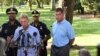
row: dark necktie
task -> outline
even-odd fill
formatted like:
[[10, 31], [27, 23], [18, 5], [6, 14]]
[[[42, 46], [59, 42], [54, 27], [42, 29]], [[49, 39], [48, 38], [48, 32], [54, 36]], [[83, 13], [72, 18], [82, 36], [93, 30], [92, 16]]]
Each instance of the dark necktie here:
[[25, 34], [22, 34], [22, 38], [21, 45], [23, 47], [25, 47], [24, 42]]
[[27, 50], [24, 50], [25, 56], [27, 56], [28, 55]]
[[[25, 38], [25, 34], [22, 34], [22, 43], [21, 41], [22, 47], [25, 47], [25, 42], [24, 44]], [[24, 50], [25, 56], [29, 55], [27, 53], [26, 47]]]

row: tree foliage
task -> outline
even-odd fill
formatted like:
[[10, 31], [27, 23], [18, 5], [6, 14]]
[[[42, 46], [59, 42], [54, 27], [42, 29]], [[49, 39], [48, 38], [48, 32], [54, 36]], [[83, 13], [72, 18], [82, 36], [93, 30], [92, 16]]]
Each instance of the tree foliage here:
[[83, 5], [88, 6], [91, 10], [95, 11], [97, 11], [95, 10], [100, 11], [99, 9], [100, 7], [100, 0], [81, 0], [81, 2]]

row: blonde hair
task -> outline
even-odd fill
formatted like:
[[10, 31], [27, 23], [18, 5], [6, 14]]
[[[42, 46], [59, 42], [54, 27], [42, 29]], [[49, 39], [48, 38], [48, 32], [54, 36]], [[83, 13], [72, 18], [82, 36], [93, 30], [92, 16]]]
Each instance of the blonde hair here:
[[22, 14], [20, 14], [19, 19], [19, 20], [22, 19], [27, 19], [29, 21], [28, 15], [24, 13]]

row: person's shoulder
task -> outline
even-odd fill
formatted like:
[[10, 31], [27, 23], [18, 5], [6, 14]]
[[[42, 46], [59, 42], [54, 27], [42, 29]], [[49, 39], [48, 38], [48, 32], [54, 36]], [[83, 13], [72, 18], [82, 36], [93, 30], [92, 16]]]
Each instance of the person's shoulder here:
[[19, 21], [17, 20], [14, 21], [17, 23], [19, 23]]
[[7, 27], [8, 26], [8, 22], [6, 22], [2, 24], [2, 27]]
[[71, 25], [71, 23], [69, 21], [65, 20], [64, 19], [65, 24], [67, 24]]
[[46, 25], [45, 23], [40, 21], [39, 23], [43, 26], [47, 26]]
[[34, 23], [32, 22], [29, 24], [32, 25]]
[[35, 27], [30, 25], [31, 26], [29, 26], [31, 30], [39, 30]]
[[15, 23], [20, 26], [21, 26], [21, 25], [17, 19], [15, 22]]
[[57, 24], [57, 21], [56, 21], [52, 24], [55, 25]]
[[23, 30], [22, 26], [20, 26], [16, 28], [16, 31], [20, 31], [22, 28]]
[[69, 21], [65, 20], [64, 26], [68, 28], [68, 27], [72, 27], [72, 25]]

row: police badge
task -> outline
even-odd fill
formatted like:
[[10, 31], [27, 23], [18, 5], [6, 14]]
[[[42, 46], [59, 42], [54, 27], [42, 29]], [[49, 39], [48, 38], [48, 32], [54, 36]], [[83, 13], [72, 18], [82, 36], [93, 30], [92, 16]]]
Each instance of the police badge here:
[[42, 30], [43, 28], [41, 25], [40, 29]]
[[12, 7], [10, 10], [11, 11], [13, 11]]

